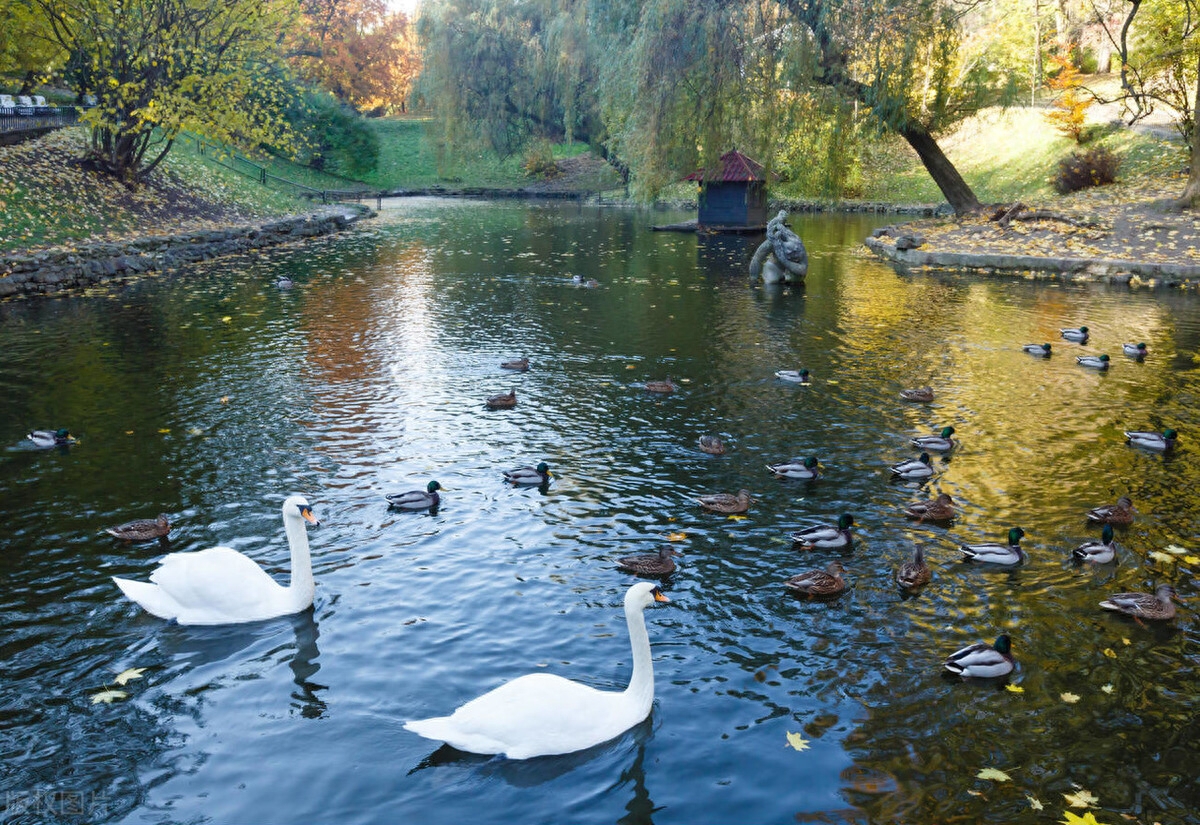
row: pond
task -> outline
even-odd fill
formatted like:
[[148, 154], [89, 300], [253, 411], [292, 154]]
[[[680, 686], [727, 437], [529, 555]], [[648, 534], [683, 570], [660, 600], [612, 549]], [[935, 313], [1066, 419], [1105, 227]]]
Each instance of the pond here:
[[[349, 234], [70, 297], [0, 304], [0, 510], [4, 521], [0, 667], [5, 822], [528, 823], [1041, 822], [1092, 812], [1101, 823], [1200, 822], [1197, 604], [1200, 501], [1200, 302], [1195, 295], [951, 273], [897, 274], [859, 244], [882, 217], [794, 215], [813, 262], [803, 289], [754, 287], [745, 274], [754, 239], [649, 232], [684, 215], [566, 205], [414, 199], [386, 203], [381, 216]], [[572, 755], [519, 760], [464, 754], [402, 729], [405, 720], [439, 715], [519, 674], [544, 671], [610, 690], [627, 684], [632, 660], [620, 602], [633, 579], [615, 561], [671, 545], [679, 570], [663, 586], [671, 601], [646, 610], [657, 685], [651, 717], [610, 742]], [[290, 566], [279, 506], [293, 492], [307, 496], [322, 524], [309, 530], [316, 584], [315, 607], [289, 618], [212, 628], [156, 620], [120, 595], [110, 576], [145, 580], [163, 553], [232, 545], [283, 581]], [[1116, 564], [1077, 566], [1069, 550], [1100, 535], [1084, 512], [1129, 494], [1139, 513], [1118, 535]], [[966, 681], [942, 673], [951, 651], [1010, 635], [1017, 669], [1004, 680]], [[1174, 621], [1137, 623], [1098, 608], [1110, 593], [1151, 590], [1162, 582], [1179, 592]], [[949, 425], [960, 442], [925, 481], [890, 481], [889, 464], [917, 456], [908, 439]], [[958, 544], [1001, 541], [1011, 526], [1025, 529], [1026, 564], [993, 570], [963, 561]], [[835, 519], [853, 513], [856, 542], [850, 552], [794, 550], [789, 532]], [[840, 559], [850, 588], [834, 601], [794, 599], [781, 582]], [[103, 528], [164, 512], [173, 524], [169, 545], [118, 543]], [[436, 513], [389, 510], [384, 494], [422, 488], [433, 479], [446, 488]], [[946, 491], [960, 508], [950, 526], [905, 519], [904, 505]], [[899, 592], [892, 573], [921, 545], [933, 579], [918, 595]], [[743, 517], [704, 512], [694, 497], [746, 488], [755, 500]], [[1123, 430], [1179, 430], [1179, 449], [1165, 456], [1125, 445]], [[766, 464], [817, 455], [825, 476], [812, 483], [775, 480]], [[501, 471], [545, 460], [554, 476], [545, 488], [507, 487]], [[78, 443], [38, 452], [21, 444], [27, 429], [69, 427]], [[696, 449], [699, 435], [719, 434], [729, 447], [720, 457]], [[903, 403], [900, 389], [932, 385], [933, 403]], [[1111, 354], [1106, 373], [1079, 367], [1077, 354]], [[486, 397], [516, 389], [515, 409], [486, 410]], [[1060, 327], [1089, 325], [1088, 345], [1060, 340]], [[810, 369], [807, 386], [775, 379], [776, 369]], [[658, 396], [643, 386], [671, 375], [679, 390]], [[1122, 356], [1124, 341], [1148, 344], [1144, 362]], [[1032, 358], [1020, 346], [1052, 341], [1052, 358]], [[501, 360], [529, 356], [529, 372], [505, 373]]]

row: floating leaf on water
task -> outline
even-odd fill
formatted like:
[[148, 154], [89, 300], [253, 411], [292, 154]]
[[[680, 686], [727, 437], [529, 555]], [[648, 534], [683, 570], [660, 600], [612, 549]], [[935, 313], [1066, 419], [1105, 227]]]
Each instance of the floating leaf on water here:
[[224, 396], [220, 397], [219, 402], [223, 404], [227, 404], [229, 401], [229, 396]]
[[835, 385], [839, 384], [839, 381], [835, 379], [829, 379], [825, 382], [830, 385]]
[[1063, 692], [1060, 696], [1062, 701], [1069, 704], [1073, 704], [1079, 701], [1080, 697], [1077, 695], [1070, 692]]
[[668, 541], [674, 542], [678, 542], [683, 541], [687, 539], [687, 534], [684, 532], [670, 532], [667, 537]]
[[124, 691], [112, 689], [105, 689], [91, 696], [91, 704], [106, 703], [110, 703], [127, 698], [129, 694]]
[[1043, 810], [1044, 806], [1037, 798], [1031, 795], [1026, 795], [1026, 799], [1027, 799], [1032, 810], [1039, 811]]
[[1012, 693], [1021, 694], [1025, 692], [1024, 688], [1019, 685], [1010, 684], [1006, 684], [1005, 687], [1006, 690]]
[[1063, 794], [1064, 798], [1071, 807], [1090, 807], [1095, 806], [1099, 802], [1098, 798], [1089, 791], [1081, 788], [1074, 794]]
[[805, 740], [800, 732], [788, 732], [786, 735], [788, 745], [797, 751], [801, 751], [809, 749], [809, 740]]
[[159, 434], [168, 434], [171, 432], [170, 428], [161, 428], [157, 430]]
[[736, 521], [746, 520], [748, 517], [744, 515], [733, 514], [727, 516], [727, 520]]
[[145, 672], [146, 668], [130, 668], [123, 671], [114, 678], [114, 682], [119, 685], [125, 685], [130, 681], [142, 678], [142, 674]]
[[1097, 821], [1094, 815], [1089, 811], [1082, 816], [1077, 815], [1069, 811], [1064, 811], [1064, 819], [1059, 821], [1065, 825], [1106, 825]]
[[224, 323], [230, 323], [232, 319], [231, 316], [224, 316], [220, 319]]
[[1170, 544], [1165, 548], [1166, 552], [1175, 555], [1186, 555], [1189, 551], [1185, 548], [1174, 544]]
[[976, 774], [976, 778], [992, 780], [1003, 782], [1007, 781], [1011, 781], [1011, 777], [1005, 772], [998, 769], [989, 767], [981, 770]]
[[1111, 648], [1105, 648], [1103, 653], [1106, 657], [1115, 659], [1117, 656], [1116, 652]]
[[1175, 557], [1167, 553], [1160, 551], [1151, 551], [1148, 555], [1151, 560], [1166, 564], [1173, 563], [1177, 560]]
[[1110, 683], [1101, 686], [1101, 691], [1107, 694], [1112, 694], [1114, 690], [1114, 686]]

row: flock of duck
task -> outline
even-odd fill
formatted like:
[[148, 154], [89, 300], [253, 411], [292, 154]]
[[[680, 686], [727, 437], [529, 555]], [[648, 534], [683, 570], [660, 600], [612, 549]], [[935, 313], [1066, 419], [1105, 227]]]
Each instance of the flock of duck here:
[[[577, 751], [607, 741], [648, 716], [654, 696], [652, 662], [643, 609], [657, 602], [670, 601], [655, 584], [640, 581], [625, 592], [624, 611], [633, 654], [633, 673], [625, 691], [603, 691], [546, 672], [521, 676], [460, 706], [450, 715], [405, 722], [405, 729], [466, 751], [519, 759]], [[186, 625], [208, 625], [257, 621], [297, 613], [311, 606], [315, 591], [306, 524], [320, 524], [306, 498], [293, 494], [282, 503], [282, 515], [291, 554], [290, 584], [281, 586], [253, 560], [228, 546], [165, 555], [146, 582], [112, 577], [124, 595], [151, 614]], [[978, 642], [954, 652], [944, 661], [945, 670], [965, 678], [1002, 678], [1014, 669], [1011, 637], [1001, 633], [993, 644]], [[1083, 543], [1071, 552], [1079, 563], [1108, 564], [1116, 561], [1113, 527], [1131, 523], [1136, 511], [1129, 497], [1123, 496], [1115, 503], [1087, 511], [1088, 521], [1103, 525], [1101, 540]], [[1153, 593], [1115, 593], [1099, 605], [1141, 620], [1168, 620], [1174, 617], [1176, 592], [1164, 583]], [[782, 583], [789, 592], [806, 599], [835, 599], [847, 589], [843, 562], [835, 559], [823, 569], [807, 570]], [[933, 475], [929, 452], [949, 453], [959, 445], [951, 425], [936, 434], [910, 439], [921, 456], [891, 465], [893, 478], [923, 480]], [[795, 549], [849, 551], [853, 545], [853, 514], [843, 513], [835, 524], [812, 526], [789, 534]], [[1005, 543], [962, 544], [959, 549], [967, 561], [999, 566], [1018, 566], [1028, 559], [1020, 544], [1024, 529], [1012, 527]], [[619, 558], [618, 566], [640, 576], [663, 578], [676, 571], [675, 551], [668, 546], [655, 553]], [[164, 540], [172, 526], [165, 514], [108, 528], [107, 532], [124, 541]], [[952, 496], [944, 493], [906, 506], [904, 515], [919, 522], [948, 523], [957, 516]], [[390, 507], [411, 511], [437, 510], [442, 486], [435, 479], [425, 489], [385, 495]], [[896, 583], [911, 592], [930, 582], [933, 575], [918, 545], [912, 556], [895, 571]], [[749, 490], [698, 496], [700, 506], [715, 513], [740, 514], [754, 503]], [[766, 466], [776, 478], [814, 482], [821, 477], [818, 458], [811, 456]], [[1169, 428], [1163, 432], [1126, 431], [1127, 444], [1162, 453], [1174, 449], [1178, 435]], [[516, 486], [545, 486], [553, 478], [547, 462], [503, 472], [505, 481]], [[26, 435], [36, 448], [65, 448], [76, 442], [67, 429], [32, 431]], [[718, 455], [727, 451], [718, 435], [702, 435], [697, 444], [703, 452]], [[505, 409], [516, 405], [516, 390], [486, 399], [488, 409]], [[925, 387], [902, 391], [902, 399], [915, 402], [932, 402], [933, 389]], [[778, 379], [807, 385], [811, 380], [809, 370], [779, 370]], [[645, 382], [646, 391], [672, 393], [678, 386], [670, 379]], [[1066, 341], [1087, 342], [1087, 327], [1060, 331]], [[1083, 356], [1076, 360], [1084, 366], [1106, 370], [1109, 360]], [[1028, 344], [1022, 349], [1040, 357], [1050, 356], [1051, 344]], [[1139, 359], [1147, 356], [1145, 344], [1125, 344], [1124, 353]], [[528, 357], [501, 363], [509, 371], [529, 370]]]
[[[993, 644], [975, 643], [951, 654], [944, 662], [945, 670], [966, 678], [993, 678], [1007, 675], [1015, 668], [1011, 637], [1002, 633]], [[1072, 558], [1080, 564], [1111, 564], [1117, 560], [1113, 525], [1129, 525], [1136, 511], [1129, 496], [1121, 496], [1116, 503], [1090, 509], [1086, 515], [1091, 523], [1102, 525], [1101, 539], [1081, 544], [1072, 550]], [[1162, 584], [1152, 593], [1117, 593], [1100, 602], [1098, 606], [1143, 620], [1168, 620], [1174, 618], [1176, 593], [1170, 584]], [[959, 445], [952, 425], [933, 435], [916, 436], [910, 440], [911, 446], [921, 451], [917, 458], [903, 460], [889, 467], [894, 479], [925, 480], [934, 474], [929, 453], [949, 453]], [[831, 561], [824, 569], [809, 570], [788, 578], [782, 585], [799, 597], [833, 599], [846, 592], [845, 567], [840, 560]], [[853, 545], [854, 515], [844, 512], [836, 523], [811, 527], [789, 534], [795, 549], [849, 551]], [[965, 561], [1011, 568], [1028, 561], [1020, 542], [1026, 532], [1019, 526], [1008, 530], [1007, 541], [963, 544], [959, 548]], [[933, 498], [908, 504], [903, 515], [919, 522], [948, 523], [957, 516], [952, 496], [941, 492]], [[932, 581], [932, 573], [918, 545], [912, 556], [895, 571], [895, 582], [906, 591], [914, 591]], [[811, 481], [821, 478], [819, 461], [815, 455], [766, 466], [779, 479]], [[732, 514], [747, 512], [753, 501], [750, 492], [744, 489], [735, 494], [719, 493], [698, 497], [699, 505], [714, 512]], [[1162, 432], [1125, 431], [1127, 445], [1162, 453], [1172, 450], [1177, 443], [1177, 431], [1168, 428]], [[645, 575], [667, 574], [675, 568], [665, 549], [657, 556], [637, 557], [642, 570], [622, 560], [623, 565]], [[933, 402], [934, 390], [929, 386], [902, 390], [901, 399], [919, 403]], [[809, 369], [776, 371], [775, 376], [784, 381], [802, 384], [812, 383]], [[698, 445], [703, 452], [720, 455], [727, 449], [718, 436], [702, 435]], [[1091, 338], [1087, 326], [1059, 330], [1064, 341], [1083, 344]], [[1079, 366], [1102, 370], [1110, 368], [1108, 355], [1076, 357]], [[1145, 343], [1123, 343], [1122, 353], [1140, 361], [1149, 354]], [[1044, 358], [1052, 355], [1051, 343], [1022, 345], [1023, 351]]]

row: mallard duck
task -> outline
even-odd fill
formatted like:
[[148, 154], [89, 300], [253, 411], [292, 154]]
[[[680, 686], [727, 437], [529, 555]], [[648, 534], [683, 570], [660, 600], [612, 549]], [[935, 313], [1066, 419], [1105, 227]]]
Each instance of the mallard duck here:
[[698, 445], [700, 450], [706, 453], [714, 455], [723, 455], [726, 451], [726, 445], [719, 436], [713, 435], [701, 435], [698, 440]]
[[1177, 596], [1175, 589], [1171, 585], [1163, 584], [1158, 586], [1154, 594], [1140, 593], [1121, 593], [1112, 595], [1098, 604], [1103, 608], [1130, 615], [1137, 619], [1170, 620], [1175, 616], [1176, 610], [1174, 602]]
[[847, 586], [842, 574], [846, 572], [840, 561], [833, 561], [823, 570], [812, 570], [790, 577], [783, 583], [785, 588], [794, 595], [801, 595], [811, 598], [827, 598], [836, 596], [844, 592]]
[[955, 508], [951, 495], [944, 493], [939, 493], [935, 499], [914, 502], [905, 508], [904, 513], [907, 517], [921, 522], [928, 521], [932, 522], [949, 521], [955, 518], [956, 514]]
[[794, 544], [795, 549], [801, 550], [824, 549], [848, 549], [852, 547], [853, 539], [850, 529], [854, 522], [854, 516], [847, 513], [840, 516], [836, 526], [830, 525], [818, 525], [790, 533], [789, 535]]
[[283, 275], [278, 278], [276, 282], [276, 287], [280, 289], [289, 289], [294, 286], [294, 282], [290, 277]]
[[517, 402], [515, 388], [508, 393], [504, 394], [498, 394], [490, 397], [486, 400], [485, 405], [488, 409], [507, 409], [515, 407]]
[[908, 459], [895, 464], [890, 467], [893, 478], [914, 480], [928, 478], [934, 473], [930, 461], [930, 455], [923, 451], [917, 459]]
[[1015, 663], [1011, 651], [1011, 638], [1006, 634], [1000, 634], [993, 645], [979, 642], [963, 648], [950, 655], [943, 664], [947, 671], [965, 678], [993, 678], [1007, 675], [1014, 669]]
[[386, 495], [385, 497], [391, 507], [400, 509], [417, 511], [437, 508], [440, 503], [439, 490], [444, 489], [438, 481], [430, 481], [424, 491], [418, 490]]
[[1045, 343], [1041, 344], [1026, 344], [1022, 348], [1024, 352], [1039, 357], [1046, 358], [1051, 356], [1052, 352], [1052, 348], [1050, 343]]
[[931, 571], [924, 559], [923, 550], [918, 544], [914, 549], [911, 560], [903, 563], [896, 571], [895, 579], [899, 586], [906, 589], [916, 589], [930, 582], [932, 575]]
[[1078, 365], [1088, 368], [1100, 370], [1107, 370], [1110, 365], [1110, 357], [1106, 354], [1102, 354], [1098, 356], [1078, 356], [1076, 360]]
[[944, 426], [939, 435], [919, 436], [910, 440], [910, 444], [915, 447], [926, 451], [945, 452], [949, 451], [958, 445], [957, 441], [951, 438], [956, 429], [952, 426]]
[[664, 381], [647, 381], [644, 386], [647, 391], [655, 393], [673, 393], [678, 387], [672, 380], [669, 374]]
[[809, 369], [801, 369], [799, 370], [779, 370], [774, 373], [775, 377], [781, 380], [794, 383], [807, 384], [812, 382]]
[[1025, 533], [1021, 527], [1012, 527], [1008, 533], [1008, 544], [991, 543], [971, 544], [960, 545], [960, 550], [968, 561], [1010, 566], [1023, 563], [1028, 557], [1019, 543]]
[[904, 389], [900, 391], [900, 397], [904, 400], [912, 402], [932, 402], [935, 398], [931, 387], [926, 386], [921, 388]]
[[679, 554], [673, 547], [664, 546], [656, 553], [623, 557], [618, 560], [618, 565], [621, 569], [626, 570], [640, 576], [660, 578], [668, 576], [676, 570], [676, 564], [673, 557]]
[[732, 514], [744, 513], [748, 510], [752, 502], [751, 495], [748, 490], [742, 489], [736, 496], [729, 493], [718, 493], [699, 496], [696, 500], [704, 509], [719, 513]]
[[1074, 342], [1081, 343], [1087, 343], [1089, 336], [1089, 328], [1086, 326], [1081, 326], [1077, 328], [1068, 328], [1060, 329], [1060, 334], [1063, 339]]
[[783, 479], [806, 480], [814, 480], [821, 477], [818, 460], [814, 455], [802, 460], [793, 459], [789, 462], [772, 465], [767, 465], [767, 469], [771, 471], [778, 478]]
[[523, 372], [529, 370], [530, 366], [530, 361], [528, 357], [523, 357], [515, 360], [502, 361], [500, 365], [502, 369]]
[[542, 461], [535, 467], [523, 467], [503, 472], [506, 481], [514, 485], [523, 486], [538, 486], [549, 482], [551, 475], [547, 462]]
[[1116, 560], [1113, 526], [1107, 523], [1103, 527], [1101, 541], [1088, 541], [1071, 550], [1073, 559], [1078, 562], [1087, 562], [1099, 564], [1106, 564]]
[[47, 449], [59, 446], [65, 446], [76, 442], [76, 440], [65, 427], [57, 430], [34, 430], [27, 433], [26, 438], [31, 441], [37, 449]]
[[1086, 516], [1089, 521], [1097, 523], [1124, 525], [1132, 523], [1136, 509], [1128, 496], [1121, 496], [1115, 504], [1106, 505], [1094, 508], [1088, 511]]
[[1177, 441], [1177, 431], [1169, 428], [1160, 433], [1145, 431], [1125, 431], [1124, 434], [1129, 445], [1160, 452], [1165, 452], [1175, 448]]
[[121, 540], [129, 542], [142, 542], [160, 539], [167, 536], [171, 527], [168, 518], [165, 514], [159, 514], [156, 519], [143, 519], [131, 521], [114, 527], [105, 528], [105, 532]]
[[1147, 346], [1144, 342], [1135, 344], [1131, 343], [1122, 343], [1123, 353], [1127, 356], [1132, 357], [1138, 360], [1143, 360], [1148, 354]]

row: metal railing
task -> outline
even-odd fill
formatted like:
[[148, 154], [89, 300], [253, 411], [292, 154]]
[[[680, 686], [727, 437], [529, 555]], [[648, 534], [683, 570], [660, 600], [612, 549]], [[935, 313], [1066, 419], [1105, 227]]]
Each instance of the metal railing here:
[[294, 196], [317, 200], [327, 204], [332, 201], [339, 201], [373, 199], [380, 200], [382, 193], [363, 187], [344, 189], [319, 189], [272, 174], [266, 167], [227, 148], [207, 141], [202, 138], [196, 138], [197, 151], [211, 161], [241, 174], [258, 180], [261, 184], [271, 186]]
[[6, 133], [36, 131], [40, 131], [72, 125], [78, 122], [82, 107], [70, 106], [0, 106], [0, 132]]

